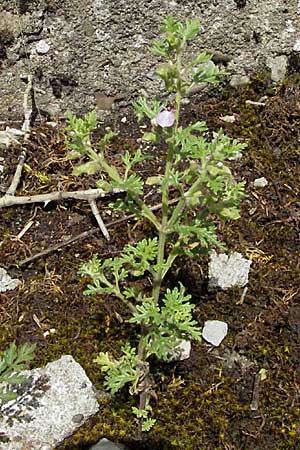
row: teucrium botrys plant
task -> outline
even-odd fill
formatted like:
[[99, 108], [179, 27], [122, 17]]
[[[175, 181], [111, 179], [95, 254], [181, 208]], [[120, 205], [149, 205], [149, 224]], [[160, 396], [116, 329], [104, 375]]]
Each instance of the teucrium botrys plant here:
[[[197, 20], [187, 20], [183, 25], [169, 17], [165, 21], [162, 29], [164, 34], [162, 39], [154, 43], [152, 51], [166, 61], [157, 68], [157, 73], [163, 81], [168, 92], [175, 95], [174, 104], [141, 98], [134, 105], [138, 120], [150, 118], [151, 130], [144, 133], [143, 139], [158, 145], [165, 142], [167, 146], [164, 174], [148, 178], [145, 182], [132, 167], [144, 159], [140, 148], [132, 156], [127, 150], [122, 157], [124, 168], [122, 174], [105, 160], [105, 152], [108, 140], [115, 135], [111, 132], [104, 136], [96, 148], [91, 145], [90, 134], [96, 123], [95, 116], [92, 112], [81, 120], [69, 114], [69, 123], [71, 158], [86, 156], [88, 160], [75, 169], [76, 173], [101, 174], [97, 186], [109, 191], [114, 187], [126, 191], [126, 196], [116, 202], [113, 207], [133, 212], [139, 217], [143, 217], [153, 224], [155, 238], [144, 239], [135, 245], [126, 245], [119, 257], [102, 260], [97, 256], [81, 266], [80, 274], [91, 279], [85, 294], [108, 294], [121, 300], [132, 314], [129, 322], [137, 324], [140, 336], [137, 348], [126, 342], [119, 359], [114, 359], [106, 353], [100, 353], [96, 360], [106, 374], [106, 386], [113, 394], [125, 385], [130, 384], [130, 394], [139, 396], [139, 406], [132, 409], [139, 422], [139, 433], [149, 430], [156, 420], [150, 418], [151, 410], [150, 402], [153, 395], [153, 386], [149, 364], [150, 355], [167, 361], [182, 339], [200, 339], [200, 331], [192, 315], [193, 306], [182, 284], [172, 289], [161, 290], [162, 282], [178, 255], [193, 255], [209, 251], [212, 246], [219, 246], [214, 226], [211, 219], [213, 215], [223, 219], [237, 219], [239, 215], [239, 202], [243, 195], [244, 182], [236, 183], [227, 162], [243, 150], [246, 146], [225, 136], [221, 130], [213, 135], [211, 141], [206, 138], [207, 127], [204, 122], [192, 123], [185, 127], [180, 125], [180, 109], [182, 100], [194, 85], [204, 82], [216, 83], [221, 72], [213, 63], [209, 54], [201, 53], [190, 61], [184, 60], [188, 41], [194, 38], [200, 29]], [[144, 184], [155, 186], [161, 195], [162, 211], [156, 215], [144, 200]], [[146, 275], [153, 281], [151, 291], [145, 292], [138, 288], [135, 279]], [[170, 202], [170, 190], [176, 196], [177, 202]]]

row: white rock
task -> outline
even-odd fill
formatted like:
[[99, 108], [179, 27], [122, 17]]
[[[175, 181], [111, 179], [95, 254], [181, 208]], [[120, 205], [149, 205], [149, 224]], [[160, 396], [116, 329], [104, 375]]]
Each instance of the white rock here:
[[50, 47], [48, 43], [44, 40], [39, 40], [36, 45], [36, 49], [37, 53], [42, 54], [47, 54], [50, 49]]
[[215, 251], [210, 256], [208, 289], [211, 291], [220, 288], [225, 290], [234, 286], [243, 287], [248, 283], [248, 275], [252, 261], [244, 258], [240, 253], [236, 252], [233, 253], [229, 256], [225, 254], [217, 254]]
[[214, 345], [215, 346], [219, 346], [220, 344], [226, 336], [228, 331], [228, 327], [227, 323], [222, 321], [216, 320], [209, 320], [205, 322], [204, 327], [202, 331], [202, 337], [208, 342]]
[[232, 123], [233, 123], [237, 120], [236, 119], [235, 115], [224, 115], [226, 116], [221, 116], [220, 119], [221, 120], [225, 122]]
[[0, 269], [0, 292], [6, 292], [6, 291], [15, 289], [17, 286], [21, 284], [21, 282], [20, 280], [11, 278], [7, 273], [5, 269], [1, 268]]
[[297, 39], [294, 44], [293, 49], [295, 51], [300, 51], [300, 39]]
[[6, 128], [6, 130], [2, 131], [0, 131], [0, 148], [5, 146], [6, 147], [7, 147], [13, 143], [17, 143], [19, 142], [18, 139], [25, 133], [22, 131], [17, 129], [11, 128]]
[[[9, 438], [9, 442], [5, 443], [1, 442], [1, 450], [22, 450], [26, 449], [37, 450], [52, 450], [68, 436], [73, 434], [87, 419], [98, 411], [99, 407], [94, 389], [83, 368], [69, 355], [64, 355], [57, 361], [47, 364], [46, 367], [23, 372], [27, 379], [26, 391], [14, 400], [14, 404], [9, 405], [0, 403], [0, 432]], [[13, 419], [12, 415], [21, 419], [26, 415], [26, 420], [15, 420], [10, 424], [9, 418]], [[43, 381], [43, 388], [38, 386]], [[32, 399], [37, 403], [32, 405]]]
[[170, 362], [181, 361], [188, 359], [190, 356], [191, 346], [191, 342], [186, 340], [181, 340], [179, 344], [174, 350], [174, 352], [170, 357], [168, 361]]
[[126, 448], [124, 445], [120, 444], [116, 444], [105, 438], [102, 438], [98, 443], [92, 446], [90, 450], [126, 450]]
[[253, 182], [254, 187], [258, 188], [262, 188], [268, 185], [268, 182], [266, 178], [264, 177], [260, 177], [262, 178], [255, 179]]
[[234, 87], [237, 87], [245, 85], [249, 83], [250, 82], [250, 78], [246, 75], [242, 75], [236, 74], [237, 75], [233, 75], [230, 81], [230, 85]]
[[127, 118], [124, 116], [121, 120], [121, 122], [125, 124], [127, 122]]
[[271, 57], [267, 58], [267, 64], [268, 66], [271, 70], [271, 79], [276, 82], [280, 81], [284, 79], [286, 75], [287, 65], [288, 61], [286, 56], [285, 55], [281, 55], [276, 57], [271, 58]]

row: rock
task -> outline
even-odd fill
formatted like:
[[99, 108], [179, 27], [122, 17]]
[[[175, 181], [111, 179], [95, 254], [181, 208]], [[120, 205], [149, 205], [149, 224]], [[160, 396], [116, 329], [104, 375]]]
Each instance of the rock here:
[[23, 136], [24, 132], [20, 130], [12, 128], [7, 127], [5, 131], [0, 131], [0, 148], [3, 147], [8, 147], [12, 144], [14, 143], [18, 143], [21, 136]]
[[226, 115], [224, 116], [220, 116], [219, 119], [224, 122], [230, 123], [234, 123], [236, 120], [236, 116], [234, 115]]
[[1, 268], [0, 269], [0, 292], [5, 292], [9, 290], [13, 290], [14, 289], [21, 284], [21, 281], [20, 280], [11, 278], [7, 273], [5, 269]]
[[[18, 1], [1, 0], [0, 5], [0, 42], [4, 44], [0, 84], [1, 99], [0, 116], [15, 119], [22, 119], [24, 86], [18, 79], [20, 71], [24, 71], [24, 61], [29, 48], [35, 38], [42, 39], [54, 49], [50, 58], [43, 58], [43, 77], [35, 80], [39, 108], [44, 110], [52, 100], [53, 92], [49, 81], [61, 74], [72, 74], [78, 87], [59, 99], [60, 110], [83, 114], [95, 107], [94, 92], [102, 92], [110, 98], [120, 91], [127, 103], [135, 99], [144, 91], [148, 97], [164, 95], [159, 78], [153, 78], [158, 60], [147, 49], [159, 35], [163, 19], [176, 11], [176, 18], [183, 20], [188, 17], [199, 17], [202, 25], [200, 35], [192, 42], [191, 54], [204, 48], [213, 54], [214, 63], [224, 65], [230, 77], [241, 73], [231, 80], [233, 85], [245, 84], [252, 74], [259, 73], [265, 69], [267, 58], [275, 58], [279, 55], [289, 55], [295, 43], [295, 50], [299, 49], [298, 40], [299, 18], [295, 11], [295, 0], [286, 0], [282, 2], [249, 0], [245, 8], [238, 8], [233, 0], [216, 1], [206, 0], [199, 2], [188, 0], [182, 2], [173, 0], [165, 1], [156, 0], [135, 3], [134, 9], [128, 0], [72, 0], [61, 1], [30, 0], [20, 2], [25, 6], [25, 13], [20, 14]], [[31, 60], [32, 72], [39, 70], [42, 59], [34, 56]], [[9, 60], [5, 56], [17, 54], [21, 57]], [[208, 95], [202, 88], [198, 94]], [[116, 111], [123, 105], [117, 102]], [[217, 91], [214, 84], [211, 93]], [[15, 44], [20, 49], [16, 53]], [[108, 109], [111, 116], [114, 110]], [[24, 57], [19, 54], [24, 51]]]
[[236, 74], [231, 77], [230, 84], [233, 87], [237, 87], [245, 85], [249, 83], [250, 82], [250, 78], [248, 76], [244, 75], [242, 75]]
[[174, 351], [173, 355], [171, 355], [168, 361], [170, 362], [181, 361], [188, 359], [190, 356], [191, 346], [191, 342], [186, 340], [181, 340], [180, 344], [174, 349]]
[[91, 447], [90, 450], [126, 450], [126, 448], [124, 445], [120, 444], [115, 444], [109, 440], [105, 438], [103, 438], [96, 444]]
[[253, 182], [254, 187], [258, 188], [262, 188], [268, 185], [268, 182], [266, 178], [264, 177], [260, 177], [262, 178], [255, 179]]
[[281, 55], [273, 58], [268, 58], [267, 61], [267, 65], [271, 70], [271, 79], [275, 82], [281, 81], [285, 78], [287, 69], [287, 58], [285, 55]]
[[39, 54], [47, 54], [50, 49], [50, 47], [48, 43], [44, 40], [39, 40], [41, 41], [38, 41], [35, 48], [36, 48], [36, 52]]
[[208, 289], [211, 291], [220, 288], [225, 290], [234, 286], [243, 287], [248, 283], [248, 277], [250, 266], [252, 261], [244, 258], [240, 253], [236, 252], [233, 253], [229, 256], [225, 254], [217, 254], [214, 251], [211, 255], [209, 265], [209, 276]]
[[215, 346], [219, 346], [223, 340], [226, 336], [228, 331], [228, 327], [227, 323], [222, 321], [216, 320], [209, 320], [205, 322], [204, 327], [202, 331], [202, 337], [208, 342]]
[[[69, 355], [64, 355], [57, 361], [47, 364], [46, 367], [22, 372], [27, 378], [25, 383], [17, 388], [18, 396], [15, 400], [0, 404], [0, 422], [1, 450], [22, 450], [26, 449], [37, 450], [53, 450], [61, 442], [70, 435], [90, 417], [98, 411], [99, 407], [94, 389], [83, 368]], [[8, 442], [3, 442], [2, 436]]]

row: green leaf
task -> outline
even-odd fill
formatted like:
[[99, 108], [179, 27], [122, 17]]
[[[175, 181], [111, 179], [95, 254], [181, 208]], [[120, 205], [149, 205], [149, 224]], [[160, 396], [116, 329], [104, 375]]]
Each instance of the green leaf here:
[[121, 257], [123, 262], [129, 266], [131, 270], [131, 273], [135, 276], [140, 276], [144, 274], [151, 266], [151, 262], [155, 260], [157, 256], [158, 244], [157, 237], [152, 239], [144, 239], [140, 241], [135, 246], [129, 245], [131, 244], [125, 246]]
[[85, 174], [89, 175], [93, 175], [99, 171], [99, 164], [93, 161], [90, 161], [74, 168], [73, 170], [73, 174], [77, 176], [79, 176]]
[[148, 177], [146, 181], [146, 184], [151, 186], [154, 185], [160, 185], [162, 184], [163, 176], [151, 176], [153, 177]]
[[[10, 384], [19, 384], [23, 383], [27, 378], [19, 373], [28, 368], [30, 361], [34, 358], [35, 344], [24, 344], [18, 347], [17, 347], [15, 342], [12, 342], [8, 348], [4, 352], [0, 360], [0, 382], [4, 382]], [[8, 399], [15, 398], [15, 394], [10, 392], [9, 390], [5, 393], [0, 389], [0, 397], [4, 400]]]
[[149, 100], [143, 97], [140, 97], [137, 101], [133, 103], [133, 106], [135, 110], [135, 113], [138, 119], [138, 121], [142, 120], [145, 116], [149, 118], [150, 120], [154, 119], [161, 110], [165, 107], [167, 103], [165, 102], [161, 102], [155, 99], [153, 100]]
[[192, 39], [199, 33], [200, 29], [200, 22], [196, 19], [192, 19], [190, 20], [186, 20], [185, 25], [184, 35], [186, 40], [190, 40]]
[[105, 386], [114, 394], [128, 383], [131, 383], [135, 388], [137, 385], [141, 374], [138, 368], [138, 358], [136, 354], [136, 350], [131, 347], [129, 343], [126, 343], [122, 350], [123, 355], [121, 356], [119, 360], [115, 360], [109, 357], [108, 353], [101, 352], [98, 356], [94, 361], [101, 366], [101, 371], [106, 372], [105, 382]]
[[158, 143], [160, 140], [160, 138], [158, 134], [153, 132], [145, 132], [142, 137], [143, 140], [147, 142], [149, 142]]

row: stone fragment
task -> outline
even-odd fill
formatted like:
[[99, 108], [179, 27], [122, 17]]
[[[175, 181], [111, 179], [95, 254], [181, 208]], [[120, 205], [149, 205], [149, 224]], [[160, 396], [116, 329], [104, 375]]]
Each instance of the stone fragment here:
[[239, 252], [235, 252], [230, 255], [220, 254], [213, 252], [210, 257], [209, 268], [209, 274], [208, 289], [211, 291], [220, 288], [225, 290], [235, 286], [240, 287], [244, 287], [248, 282], [248, 277], [250, 266], [252, 261], [244, 258]]
[[67, 437], [73, 434], [77, 428], [98, 411], [99, 407], [94, 389], [83, 368], [69, 355], [64, 355], [57, 361], [47, 364], [46, 367], [22, 372], [28, 378], [24, 385], [17, 389], [18, 397], [10, 402], [0, 403], [0, 438], [4, 437], [0, 445], [1, 450], [22, 450], [26, 449], [37, 450], [52, 450]]
[[41, 40], [37, 42], [36, 46], [36, 50], [38, 54], [46, 54], [50, 50], [50, 46], [49, 45], [45, 40]]
[[6, 130], [0, 131], [0, 148], [3, 147], [8, 147], [14, 143], [18, 143], [21, 136], [23, 136], [24, 132], [20, 130], [13, 128], [8, 128], [7, 126]]
[[242, 86], [247, 84], [250, 82], [250, 78], [246, 75], [244, 75], [236, 74], [231, 77], [230, 84], [231, 86], [236, 87]]
[[186, 340], [181, 340], [179, 344], [174, 350], [173, 354], [170, 357], [168, 361], [170, 362], [181, 361], [188, 359], [190, 356], [191, 346], [191, 342]]
[[205, 322], [202, 332], [202, 337], [208, 342], [215, 346], [219, 346], [223, 340], [226, 336], [228, 331], [228, 327], [227, 323], [222, 321], [216, 320], [209, 320]]
[[281, 55], [276, 57], [267, 59], [267, 64], [268, 66], [271, 70], [271, 79], [275, 82], [281, 81], [285, 78], [287, 69], [287, 58], [285, 55]]
[[253, 183], [254, 187], [258, 188], [262, 188], [268, 185], [268, 182], [266, 178], [264, 177], [260, 177], [262, 178], [258, 178], [253, 181]]
[[21, 284], [21, 281], [20, 280], [11, 278], [7, 273], [5, 269], [1, 268], [0, 269], [0, 292], [5, 292], [9, 290], [13, 290], [14, 289]]
[[121, 444], [115, 444], [109, 440], [105, 438], [103, 438], [96, 444], [91, 447], [90, 450], [127, 450], [125, 449], [128, 448]]
[[236, 120], [236, 116], [234, 115], [227, 115], [223, 116], [220, 116], [220, 120], [222, 120], [224, 122], [230, 123], [234, 123]]

